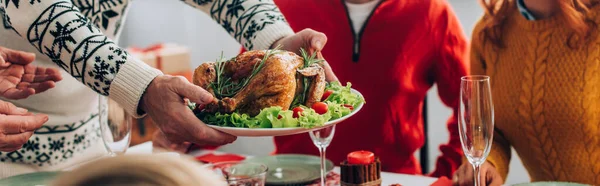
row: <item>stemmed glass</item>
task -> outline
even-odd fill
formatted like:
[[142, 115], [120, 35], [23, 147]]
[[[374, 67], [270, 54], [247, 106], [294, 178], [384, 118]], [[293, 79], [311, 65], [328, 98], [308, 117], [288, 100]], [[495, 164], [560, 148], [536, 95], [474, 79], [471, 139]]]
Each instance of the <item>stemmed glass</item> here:
[[131, 139], [131, 130], [132, 126], [131, 119], [130, 115], [114, 101], [104, 96], [100, 96], [99, 103], [99, 116], [100, 126], [102, 137], [105, 147], [108, 151], [108, 155], [112, 157], [120, 154], [124, 154], [129, 146]]
[[462, 145], [463, 152], [468, 160], [473, 166], [475, 174], [474, 177], [474, 185], [478, 186], [481, 185], [481, 180], [480, 167], [485, 161], [490, 151], [492, 143], [494, 127], [494, 114], [490, 83], [490, 78], [487, 76], [466, 76], [461, 78], [461, 82], [459, 118], [459, 128], [460, 138]]
[[335, 126], [331, 126], [333, 127], [329, 127], [309, 132], [309, 134], [312, 140], [315, 145], [319, 149], [320, 155], [320, 159], [321, 163], [320, 164], [321, 186], [325, 186], [326, 170], [326, 149], [330, 144], [334, 135], [335, 131]]

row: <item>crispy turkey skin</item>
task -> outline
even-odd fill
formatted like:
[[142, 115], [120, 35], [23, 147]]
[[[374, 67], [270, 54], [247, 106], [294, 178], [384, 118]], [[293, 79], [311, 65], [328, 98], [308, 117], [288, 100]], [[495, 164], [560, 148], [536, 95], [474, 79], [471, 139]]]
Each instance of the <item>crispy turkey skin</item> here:
[[[304, 104], [309, 107], [314, 103], [320, 100], [324, 92], [325, 84], [324, 70], [318, 63], [302, 69], [304, 62], [303, 58], [292, 52], [280, 51], [269, 56], [265, 61], [261, 69], [249, 80], [248, 84], [241, 89], [234, 96], [217, 99], [213, 85], [218, 78], [216, 66], [216, 62], [206, 62], [197, 67], [194, 72], [193, 83], [205, 89], [216, 97], [213, 101], [205, 106], [204, 112], [215, 113], [213, 112], [230, 113], [236, 111], [254, 116], [260, 113], [261, 109], [273, 106], [279, 106], [285, 109], [290, 107], [296, 95], [301, 93], [304, 89], [301, 79], [304, 77], [309, 77], [310, 81], [309, 91]], [[226, 62], [222, 73], [221, 78], [229, 78], [233, 82], [239, 82], [250, 77], [258, 62], [260, 64], [267, 52], [255, 50], [246, 52]]]

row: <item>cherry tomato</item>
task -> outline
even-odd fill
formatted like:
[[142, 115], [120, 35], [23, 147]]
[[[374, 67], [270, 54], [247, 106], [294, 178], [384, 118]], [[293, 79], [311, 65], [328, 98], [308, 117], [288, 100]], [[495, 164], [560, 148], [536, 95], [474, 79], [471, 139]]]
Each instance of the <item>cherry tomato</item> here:
[[348, 104], [344, 104], [343, 106], [350, 109], [351, 111], [355, 108], [353, 106]]
[[329, 90], [325, 91], [322, 97], [321, 101], [323, 101], [327, 99], [334, 91], [332, 90]]
[[293, 118], [298, 118], [304, 110], [302, 107], [295, 107], [293, 110]]
[[312, 109], [314, 109], [316, 113], [320, 114], [321, 115], [327, 113], [328, 109], [328, 105], [325, 103], [321, 102], [317, 102], [312, 105]]
[[204, 109], [206, 105], [202, 104], [196, 104], [196, 108], [195, 109], [196, 111], [200, 111], [204, 110]]
[[368, 151], [354, 151], [347, 155], [347, 160], [349, 164], [354, 164], [367, 165], [373, 163], [375, 159], [375, 157], [373, 153]]

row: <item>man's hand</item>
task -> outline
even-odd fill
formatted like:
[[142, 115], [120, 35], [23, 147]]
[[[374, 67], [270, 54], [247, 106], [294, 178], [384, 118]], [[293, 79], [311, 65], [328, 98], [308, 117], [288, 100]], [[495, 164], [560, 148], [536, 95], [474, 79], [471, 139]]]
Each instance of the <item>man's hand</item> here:
[[191, 143], [187, 142], [179, 143], [173, 143], [167, 139], [166, 135], [164, 134], [159, 130], [153, 134], [152, 142], [154, 149], [165, 149], [171, 151], [176, 151], [182, 153], [187, 153], [189, 146], [190, 148]]
[[28, 140], [33, 134], [35, 130], [41, 127], [44, 123], [48, 121], [48, 116], [42, 114], [34, 115], [30, 113], [25, 109], [16, 107], [16, 106], [9, 102], [0, 101], [0, 151], [5, 152], [9, 152], [17, 150], [21, 148]]
[[[503, 180], [501, 176], [498, 172], [493, 165], [486, 161], [486, 162], [482, 164], [480, 169], [481, 171], [481, 179], [480, 181], [482, 186], [499, 186], [503, 184]], [[472, 165], [468, 163], [463, 163], [455, 173], [453, 177], [453, 186], [470, 186], [474, 185], [474, 171]]]
[[[311, 55], [316, 52], [319, 59], [324, 59], [321, 52], [327, 42], [327, 38], [325, 34], [315, 31], [311, 29], [305, 29], [295, 34], [285, 37], [279, 40], [273, 44], [272, 48], [279, 46], [281, 46], [284, 50], [296, 52], [298, 54], [300, 54], [300, 49], [302, 48], [306, 50]], [[326, 80], [329, 82], [334, 81], [338, 81], [338, 79], [335, 75], [330, 66], [325, 60], [323, 64], [325, 70], [326, 76]]]
[[174, 144], [182, 144], [189, 142], [201, 145], [222, 145], [235, 141], [236, 137], [213, 129], [207, 126], [195, 116], [185, 103], [184, 98], [188, 98], [189, 100], [198, 104], [206, 104], [213, 101], [213, 96], [205, 90], [191, 83], [186, 78], [165, 75], [157, 77], [151, 82], [143, 96], [140, 107], [150, 116], [157, 125], [168, 141]]
[[29, 64], [35, 59], [35, 54], [23, 52], [0, 47], [0, 96], [10, 99], [24, 99], [34, 94], [43, 92], [54, 87], [56, 82], [60, 81], [62, 77], [58, 69], [37, 67]]

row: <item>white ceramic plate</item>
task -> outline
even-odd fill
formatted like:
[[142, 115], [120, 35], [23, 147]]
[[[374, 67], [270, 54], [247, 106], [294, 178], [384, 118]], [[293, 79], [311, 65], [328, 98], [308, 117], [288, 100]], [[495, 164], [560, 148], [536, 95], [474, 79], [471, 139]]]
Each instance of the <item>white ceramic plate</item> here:
[[[330, 121], [326, 122], [323, 126], [319, 127], [311, 128], [309, 129], [300, 127], [292, 128], [245, 128], [229, 127], [225, 127], [213, 125], [208, 125], [208, 126], [220, 131], [236, 136], [254, 137], [269, 136], [283, 136], [304, 133], [329, 127], [337, 124], [349, 118], [355, 114], [360, 111], [364, 104], [364, 103], [358, 106], [349, 114], [343, 117]], [[357, 94], [364, 98], [362, 94], [354, 89], [351, 89], [352, 93]]]

